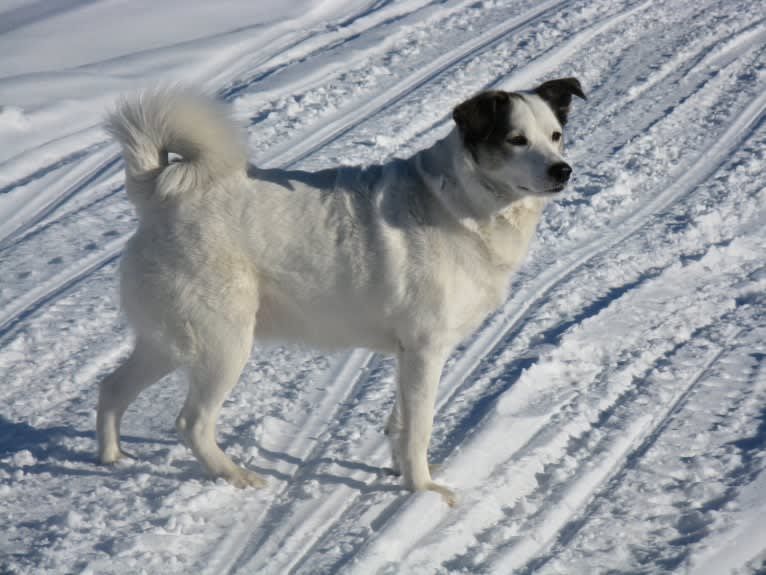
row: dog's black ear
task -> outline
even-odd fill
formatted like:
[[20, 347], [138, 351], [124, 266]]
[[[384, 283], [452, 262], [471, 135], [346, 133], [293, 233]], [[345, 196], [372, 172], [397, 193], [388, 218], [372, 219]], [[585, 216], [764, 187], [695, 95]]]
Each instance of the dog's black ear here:
[[572, 96], [575, 95], [582, 99], [586, 99], [580, 83], [575, 77], [567, 77], [548, 81], [542, 84], [533, 91], [548, 103], [562, 126], [566, 124], [570, 107]]
[[498, 144], [504, 140], [509, 130], [511, 97], [508, 92], [493, 90], [481, 93], [455, 107], [453, 111], [453, 118], [459, 128], [466, 146], [473, 150], [478, 143]]

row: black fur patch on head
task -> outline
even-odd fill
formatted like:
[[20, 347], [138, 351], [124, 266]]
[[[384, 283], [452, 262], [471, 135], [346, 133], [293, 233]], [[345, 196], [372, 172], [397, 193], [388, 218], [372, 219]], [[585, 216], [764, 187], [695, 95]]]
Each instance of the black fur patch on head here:
[[573, 94], [585, 100], [586, 98], [580, 83], [576, 78], [571, 77], [549, 80], [536, 88], [534, 92], [547, 102], [553, 111], [562, 126], [566, 124]]
[[498, 90], [483, 92], [460, 104], [453, 111], [453, 118], [460, 130], [465, 145], [476, 157], [476, 149], [478, 145], [483, 144], [494, 146], [502, 144], [511, 129], [510, 122], [510, 115], [511, 99], [514, 94]]

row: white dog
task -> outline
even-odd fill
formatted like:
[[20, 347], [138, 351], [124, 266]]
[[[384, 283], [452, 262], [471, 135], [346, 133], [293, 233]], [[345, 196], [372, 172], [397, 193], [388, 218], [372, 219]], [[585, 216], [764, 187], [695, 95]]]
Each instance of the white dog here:
[[120, 457], [119, 427], [122, 414], [141, 391], [178, 367], [187, 369], [190, 378], [188, 395], [177, 420], [177, 428], [209, 475], [223, 478], [239, 486], [262, 486], [263, 478], [235, 464], [216, 444], [215, 425], [224, 398], [237, 382], [255, 339], [297, 342], [325, 348], [365, 347], [397, 356], [398, 364], [397, 400], [386, 427], [395, 466], [409, 489], [438, 491], [451, 503], [452, 491], [432, 481], [427, 458], [436, 392], [443, 364], [451, 350], [506, 298], [510, 277], [524, 257], [545, 203], [564, 188], [572, 171], [562, 158], [562, 133], [572, 96], [585, 97], [576, 78], [555, 79], [527, 92], [487, 91], [454, 108], [455, 127], [447, 137], [408, 159], [363, 168], [343, 167], [314, 173], [260, 169], [250, 166], [236, 129], [213, 103], [184, 90], [157, 90], [121, 102], [106, 124], [122, 147], [126, 165], [126, 190], [140, 217], [138, 229], [128, 243], [120, 263], [121, 302], [137, 337], [131, 357], [101, 383], [97, 425], [100, 462], [111, 463]]

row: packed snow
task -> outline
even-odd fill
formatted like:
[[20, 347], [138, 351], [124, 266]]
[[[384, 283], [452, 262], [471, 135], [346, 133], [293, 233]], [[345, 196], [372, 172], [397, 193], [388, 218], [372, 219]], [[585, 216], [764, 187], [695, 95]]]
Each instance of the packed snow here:
[[[0, 0], [0, 246], [0, 574], [431, 574], [766, 573], [766, 12], [757, 0], [400, 0], [167, 2], [87, 0]], [[220, 418], [219, 439], [229, 455], [268, 478], [267, 488], [241, 490], [207, 478], [174, 431], [185, 383], [179, 373], [145, 392], [124, 417], [123, 442], [134, 457], [109, 467], [96, 464], [95, 409], [98, 382], [130, 352], [131, 334], [117, 307], [116, 265], [125, 242], [137, 224], [124, 192], [121, 157], [101, 126], [104, 114], [120, 94], [162, 83], [192, 83], [227, 102], [248, 133], [252, 161], [259, 166], [313, 169], [341, 163], [369, 163], [412, 154], [451, 130], [451, 107], [484, 88], [518, 89], [569, 74], [580, 78], [589, 100], [574, 103], [565, 139], [575, 178], [568, 191], [547, 207], [528, 260], [513, 282], [510, 299], [450, 357], [440, 387], [431, 456], [442, 464], [435, 477], [458, 491], [458, 505], [449, 509], [436, 493], [409, 494], [391, 474], [383, 427], [394, 396], [392, 359], [360, 350], [329, 355], [290, 347], [257, 348]]]

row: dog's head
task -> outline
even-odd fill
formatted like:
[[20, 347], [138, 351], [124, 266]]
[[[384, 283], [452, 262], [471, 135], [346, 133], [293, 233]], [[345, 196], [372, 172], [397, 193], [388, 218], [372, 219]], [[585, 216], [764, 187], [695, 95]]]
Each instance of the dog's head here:
[[497, 90], [483, 92], [457, 106], [452, 113], [459, 130], [463, 144], [482, 182], [503, 202], [526, 195], [551, 196], [564, 189], [573, 171], [563, 158], [563, 129], [566, 124], [573, 94], [585, 100], [585, 95], [578, 80], [573, 77], [548, 81], [528, 92], [508, 92]]

